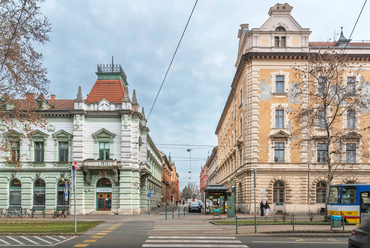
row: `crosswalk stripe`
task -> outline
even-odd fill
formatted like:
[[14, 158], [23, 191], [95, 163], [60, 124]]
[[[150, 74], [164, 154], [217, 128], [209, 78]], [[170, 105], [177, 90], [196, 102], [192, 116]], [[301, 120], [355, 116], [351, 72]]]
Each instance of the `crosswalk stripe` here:
[[146, 240], [146, 242], [151, 243], [241, 243], [241, 241], [237, 240], [182, 240], [178, 239], [170, 240], [156, 240], [152, 239], [154, 240]]
[[34, 244], [38, 245], [40, 244], [28, 238], [22, 236], [20, 237]]
[[63, 239], [66, 239], [66, 237], [61, 236], [57, 236]]
[[6, 244], [6, 245], [10, 245], [12, 244], [2, 239], [0, 239], [0, 241]]
[[49, 244], [53, 244], [54, 243], [50, 242], [49, 241], [36, 236], [33, 237], [35, 238]]
[[61, 241], [57, 239], [49, 236], [44, 236], [46, 237], [53, 240], [57, 242], [59, 242]]
[[23, 245], [25, 244], [20, 241], [16, 239], [9, 236], [6, 237], [22, 245]]
[[218, 237], [206, 236], [208, 237], [202, 236], [150, 236], [147, 238], [151, 239], [155, 238], [160, 239], [208, 239], [212, 240], [219, 239], [237, 239], [234, 237]]
[[[213, 248], [216, 246], [213, 244], [145, 244], [141, 247], [154, 247], [152, 248], [159, 247], [179, 247], [183, 248], [192, 247], [209, 247]], [[237, 245], [233, 244], [231, 245], [217, 245], [218, 248], [248, 248], [248, 246], [246, 245]]]

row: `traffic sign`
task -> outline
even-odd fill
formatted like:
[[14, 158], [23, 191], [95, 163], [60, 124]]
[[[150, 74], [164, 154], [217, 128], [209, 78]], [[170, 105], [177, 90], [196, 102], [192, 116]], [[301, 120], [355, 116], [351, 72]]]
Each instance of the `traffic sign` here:
[[151, 197], [151, 193], [148, 193], [147, 196], [150, 197]]
[[76, 161], [75, 160], [73, 165], [75, 170], [78, 170], [79, 167], [78, 166]]
[[65, 189], [68, 189], [68, 185], [69, 186], [67, 182], [65, 185]]
[[68, 201], [68, 192], [65, 192], [65, 201]]

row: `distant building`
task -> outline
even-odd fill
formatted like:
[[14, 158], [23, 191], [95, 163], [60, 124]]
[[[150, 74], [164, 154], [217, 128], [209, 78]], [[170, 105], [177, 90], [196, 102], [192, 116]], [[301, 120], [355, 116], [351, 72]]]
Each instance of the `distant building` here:
[[171, 178], [171, 171], [173, 171], [172, 167], [170, 163], [165, 154], [161, 152], [162, 158], [162, 184], [161, 199], [161, 203], [163, 204], [170, 203], [171, 201], [171, 185], [172, 187]]
[[[24, 138], [21, 134], [23, 128], [8, 130], [4, 125], [0, 124], [0, 139], [15, 149], [13, 155], [2, 152], [0, 160], [0, 208], [29, 208], [46, 209], [46, 213], [51, 213], [56, 208], [70, 207], [73, 213], [73, 193], [68, 186], [69, 194], [65, 197], [65, 183], [70, 185], [71, 175], [71, 166], [74, 161], [79, 165], [76, 182], [77, 214], [88, 214], [101, 211], [107, 211], [120, 214], [138, 214], [148, 209], [148, 193], [151, 193], [151, 203], [161, 202], [162, 162], [162, 157], [151, 138], [144, 113], [144, 109], [140, 112], [134, 89], [132, 99], [129, 96], [127, 79], [121, 65], [98, 65], [97, 80], [85, 99], [80, 86], [75, 100], [57, 99], [53, 94], [50, 100], [40, 96], [36, 99], [33, 93], [24, 101], [37, 101], [44, 115], [47, 122], [45, 129], [37, 128], [31, 138]], [[4, 101], [8, 101], [7, 109], [12, 112], [11, 105], [18, 99], [5, 99], [2, 95]], [[20, 160], [22, 170], [16, 170], [12, 161]]]
[[[291, 84], [297, 80], [305, 80], [297, 77], [293, 67], [306, 65], [308, 61], [308, 54], [323, 52], [329, 48], [339, 51], [346, 46], [345, 53], [364, 67], [356, 74], [346, 73], [343, 77], [346, 88], [355, 90], [359, 84], [370, 84], [370, 43], [362, 42], [351, 42], [342, 35], [337, 42], [309, 42], [310, 29], [302, 28], [291, 15], [292, 7], [288, 4], [276, 4], [268, 11], [269, 17], [260, 28], [249, 29], [249, 24], [241, 24], [238, 33], [239, 43], [236, 64], [236, 72], [231, 84], [231, 89], [215, 132], [218, 138], [218, 160], [217, 171], [218, 183], [230, 188], [230, 180], [237, 177], [237, 209], [250, 213], [254, 211], [253, 168], [257, 168], [257, 202], [269, 200], [272, 211], [303, 212], [316, 212], [325, 206], [327, 179], [324, 175], [327, 170], [323, 162], [325, 155], [324, 145], [319, 142], [320, 131], [318, 126], [313, 126], [309, 131], [303, 132], [296, 136], [292, 136], [292, 112], [308, 102], [302, 95], [303, 102], [290, 98], [288, 94]], [[369, 120], [368, 109], [356, 110], [350, 109], [337, 128], [342, 130], [342, 143], [338, 145], [346, 152], [341, 159], [348, 169], [338, 168], [333, 183], [366, 183], [370, 180], [369, 149], [370, 130], [365, 128]], [[310, 143], [293, 146], [293, 142], [299, 142], [303, 137], [306, 141], [310, 137]], [[320, 88], [319, 82], [312, 79], [315, 87]]]
[[206, 189], [208, 185], [208, 176], [209, 168], [207, 166], [203, 166], [201, 169], [200, 178], [200, 196], [203, 201], [205, 195], [204, 194], [205, 187]]
[[170, 155], [169, 156], [169, 162], [171, 165], [172, 171], [170, 171], [171, 189], [171, 202], [174, 203], [177, 201], [179, 202], [180, 198], [179, 192], [180, 194], [179, 187], [179, 175], [176, 171], [176, 167], [175, 162], [173, 162]]
[[208, 158], [205, 165], [204, 166], [208, 168], [208, 181], [207, 185], [211, 185], [218, 184], [218, 174], [217, 170], [218, 166], [218, 146], [214, 147], [211, 154]]

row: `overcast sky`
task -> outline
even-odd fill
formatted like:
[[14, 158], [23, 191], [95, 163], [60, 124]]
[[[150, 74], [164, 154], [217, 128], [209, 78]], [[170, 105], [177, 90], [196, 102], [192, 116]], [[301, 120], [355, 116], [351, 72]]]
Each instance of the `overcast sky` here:
[[[49, 19], [52, 25], [51, 41], [41, 48], [50, 81], [50, 94], [56, 94], [57, 99], [76, 99], [78, 86], [81, 86], [84, 97], [89, 93], [97, 78], [95, 73], [97, 64], [109, 64], [114, 56], [114, 63], [121, 64], [127, 75], [130, 93], [135, 89], [140, 107], [144, 107], [147, 117], [164, 76], [196, 0], [49, 0], [42, 4], [42, 11]], [[189, 182], [199, 183], [200, 168], [204, 165], [208, 156], [217, 142], [215, 131], [229, 93], [232, 80], [234, 76], [238, 42], [237, 34], [240, 24], [249, 23], [249, 28], [259, 28], [269, 17], [268, 10], [278, 2], [269, 0], [199, 0], [170, 71], [149, 120], [150, 135], [159, 150], [171, 155], [176, 164], [180, 179], [180, 190]], [[293, 8], [292, 15], [301, 26], [311, 30], [310, 41], [327, 41], [340, 33], [340, 27], [344, 27], [344, 34], [348, 39], [365, 0], [309, 1], [289, 1]], [[369, 40], [370, 6], [367, 4], [352, 36], [353, 40]], [[192, 174], [189, 180], [190, 162]], [[187, 149], [191, 149], [191, 159]]]

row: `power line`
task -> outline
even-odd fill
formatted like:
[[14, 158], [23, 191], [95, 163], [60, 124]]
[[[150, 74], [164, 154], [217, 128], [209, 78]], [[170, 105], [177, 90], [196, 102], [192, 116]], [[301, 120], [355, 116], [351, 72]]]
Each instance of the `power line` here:
[[163, 86], [169, 71], [172, 65], [174, 59], [177, 53], [179, 47], [181, 43], [181, 42], [186, 30], [191, 18], [198, 1], [199, 0], [196, 0], [196, 1], [189, 17], [186, 25], [184, 29], [180, 39], [177, 46], [170, 63], [164, 77], [160, 87], [157, 94], [150, 111], [147, 119], [148, 122], [152, 111], [154, 107], [158, 97], [161, 91], [162, 87]]
[[361, 10], [356, 21], [351, 33], [349, 37], [349, 40], [351, 38], [354, 31], [356, 27], [360, 17], [367, 2], [367, 0], [365, 0], [365, 1]]

